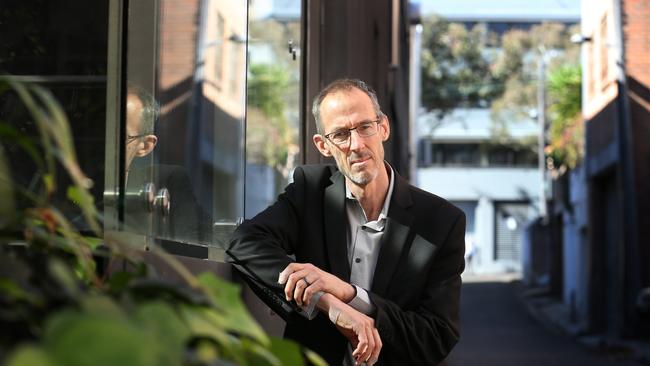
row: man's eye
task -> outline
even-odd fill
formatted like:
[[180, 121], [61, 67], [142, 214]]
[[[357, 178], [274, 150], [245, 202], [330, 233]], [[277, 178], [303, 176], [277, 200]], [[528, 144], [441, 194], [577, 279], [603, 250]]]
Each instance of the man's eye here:
[[358, 128], [360, 131], [361, 132], [367, 132], [373, 129], [373, 122], [369, 122], [361, 124]]
[[333, 132], [331, 135], [332, 138], [338, 140], [347, 139], [348, 133], [350, 132], [346, 131], [336, 131], [338, 132]]

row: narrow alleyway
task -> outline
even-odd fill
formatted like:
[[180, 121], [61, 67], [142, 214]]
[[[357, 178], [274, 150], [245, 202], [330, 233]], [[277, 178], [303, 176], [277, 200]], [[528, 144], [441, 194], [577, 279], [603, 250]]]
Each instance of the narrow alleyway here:
[[462, 327], [461, 340], [448, 359], [448, 366], [534, 366], [538, 365], [569, 366], [603, 366], [607, 365], [634, 366], [641, 364], [631, 361], [622, 360], [585, 347], [569, 337], [555, 333], [539, 324], [527, 312], [522, 302], [517, 296], [519, 282], [498, 278], [488, 280], [466, 280], [463, 285], [461, 305]]

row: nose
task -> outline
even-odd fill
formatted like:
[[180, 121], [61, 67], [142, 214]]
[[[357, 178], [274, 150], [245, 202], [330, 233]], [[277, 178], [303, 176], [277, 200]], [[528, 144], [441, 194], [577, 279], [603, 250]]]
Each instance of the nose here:
[[361, 137], [358, 133], [358, 130], [353, 130], [350, 136], [349, 149], [352, 151], [357, 151], [362, 149], [365, 147], [364, 138], [365, 137]]

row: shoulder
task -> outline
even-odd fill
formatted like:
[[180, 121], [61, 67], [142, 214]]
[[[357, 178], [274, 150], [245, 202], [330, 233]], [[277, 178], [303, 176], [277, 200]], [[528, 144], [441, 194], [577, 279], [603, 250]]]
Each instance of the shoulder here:
[[311, 164], [299, 166], [294, 170], [293, 177], [294, 183], [298, 184], [317, 185], [325, 185], [329, 184], [331, 178], [334, 174], [338, 174], [338, 170], [334, 165], [324, 164]]
[[413, 219], [412, 224], [418, 233], [432, 242], [440, 242], [450, 232], [457, 227], [461, 227], [464, 231], [465, 221], [465, 215], [463, 211], [447, 200], [439, 196], [409, 184], [407, 181], [400, 177], [396, 183], [399, 188], [400, 196], [397, 200], [408, 207], [408, 211]]
[[413, 198], [413, 200], [416, 206], [420, 205], [421, 206], [425, 207], [433, 208], [437, 211], [442, 212], [453, 217], [457, 217], [464, 214], [462, 210], [447, 200], [439, 196], [429, 192], [423, 190], [415, 186], [409, 185], [409, 189]]
[[410, 207], [414, 215], [419, 216], [428, 216], [442, 214], [456, 218], [461, 215], [464, 215], [462, 210], [457, 207], [447, 200], [439, 196], [411, 185], [408, 181], [396, 173], [395, 186], [393, 194], [398, 196], [393, 198], [402, 205]]

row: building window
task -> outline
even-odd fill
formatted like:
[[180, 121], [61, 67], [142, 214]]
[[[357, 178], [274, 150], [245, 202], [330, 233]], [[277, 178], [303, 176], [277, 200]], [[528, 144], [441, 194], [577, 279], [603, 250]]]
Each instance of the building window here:
[[495, 145], [487, 143], [453, 143], [449, 142], [439, 143], [426, 139], [420, 141], [419, 147], [419, 166], [424, 167], [430, 166], [451, 167], [461, 166], [466, 167], [535, 167], [537, 164], [537, 156], [536, 152], [526, 146], [520, 145]]
[[534, 167], [537, 163], [537, 156], [535, 152], [529, 149], [510, 146], [488, 146], [486, 149], [486, 153], [489, 166], [496, 166], [494, 167], [503, 166]]
[[479, 144], [434, 144], [432, 146], [432, 164], [440, 166], [479, 166], [480, 164]]

